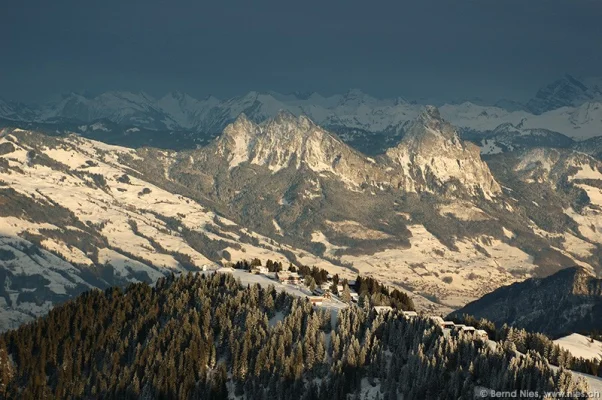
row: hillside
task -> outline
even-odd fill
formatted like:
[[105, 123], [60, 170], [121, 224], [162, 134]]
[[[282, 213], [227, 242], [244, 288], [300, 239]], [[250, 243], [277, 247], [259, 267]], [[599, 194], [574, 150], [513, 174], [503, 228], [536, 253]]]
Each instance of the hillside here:
[[555, 340], [554, 343], [567, 350], [575, 357], [582, 357], [586, 359], [602, 359], [602, 342], [587, 337], [576, 333]]
[[574, 381], [567, 371], [554, 372], [537, 353], [519, 355], [511, 347], [489, 344], [467, 334], [445, 335], [440, 327], [425, 318], [406, 319], [393, 312], [383, 315], [366, 308], [353, 307], [339, 312], [334, 320], [330, 313], [313, 308], [309, 302], [257, 286], [243, 287], [227, 274], [188, 274], [179, 278], [161, 278], [153, 289], [145, 284], [130, 285], [125, 291], [115, 288], [91, 291], [51, 311], [47, 317], [0, 336], [0, 395], [7, 399], [70, 398], [207, 398], [224, 399], [239, 395], [243, 398], [348, 399], [350, 395], [366, 398], [427, 398], [447, 399], [472, 398], [476, 385], [496, 390], [585, 391], [586, 385]]
[[595, 278], [581, 268], [568, 268], [546, 278], [532, 279], [500, 288], [454, 312], [452, 316], [470, 315], [476, 318], [484, 318], [500, 326], [504, 324], [534, 332], [540, 332], [556, 337], [576, 332], [598, 330], [602, 328], [602, 280]]
[[173, 190], [169, 191], [142, 178], [140, 173], [120, 161], [124, 158], [140, 159], [134, 150], [107, 145], [74, 137], [56, 138], [24, 131], [10, 130], [0, 135], [0, 324], [0, 328], [7, 329], [46, 313], [55, 303], [64, 301], [90, 288], [101, 288], [141, 281], [151, 283], [167, 273], [182, 272], [220, 265], [231, 257], [252, 259], [256, 257], [288, 263], [292, 260], [326, 268], [343, 276], [351, 276], [350, 271], [307, 253], [255, 233], [211, 211], [216, 208], [210, 200], [205, 200], [204, 205]]

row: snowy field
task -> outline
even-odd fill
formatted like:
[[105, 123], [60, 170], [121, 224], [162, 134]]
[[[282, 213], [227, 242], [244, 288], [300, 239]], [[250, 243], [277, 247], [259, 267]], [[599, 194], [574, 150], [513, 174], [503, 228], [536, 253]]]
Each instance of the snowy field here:
[[574, 357], [580, 357], [591, 360], [596, 359], [602, 359], [602, 342], [595, 340], [591, 341], [588, 337], [575, 333], [567, 336], [553, 341], [562, 348], [569, 351]]

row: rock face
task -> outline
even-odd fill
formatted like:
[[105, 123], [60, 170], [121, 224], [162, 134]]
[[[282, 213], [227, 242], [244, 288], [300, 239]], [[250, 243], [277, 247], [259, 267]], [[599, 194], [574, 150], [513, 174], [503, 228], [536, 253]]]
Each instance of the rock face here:
[[319, 127], [306, 117], [297, 117], [287, 112], [280, 112], [276, 117], [261, 124], [255, 124], [243, 114], [232, 124], [227, 127], [215, 143], [215, 154], [226, 159], [230, 170], [245, 163], [266, 167], [273, 173], [289, 168], [298, 170], [302, 168], [321, 174], [330, 173], [347, 184], [358, 186], [368, 181], [384, 179], [383, 169], [363, 155], [345, 144], [339, 138]]
[[493, 177], [487, 165], [481, 160], [479, 147], [471, 143], [460, 140], [456, 131], [452, 125], [442, 119], [437, 108], [428, 105], [417, 119], [408, 129], [400, 144], [386, 152], [387, 157], [412, 179], [408, 180], [415, 186], [406, 188], [409, 191], [419, 191], [430, 190], [432, 185], [439, 188], [446, 187], [452, 191], [462, 187], [472, 194], [481, 192], [488, 196], [494, 195], [502, 190]]
[[281, 112], [274, 118], [257, 125], [243, 115], [226, 128], [215, 144], [215, 153], [227, 160], [230, 169], [246, 163], [268, 167], [273, 173], [289, 168], [299, 169], [303, 166], [316, 173], [331, 173], [347, 184], [394, 188], [406, 192], [444, 192], [491, 196], [500, 192], [500, 188], [491, 174], [488, 167], [481, 159], [478, 146], [460, 140], [454, 128], [442, 119], [437, 109], [431, 106], [426, 107], [410, 128], [399, 145], [387, 151], [386, 155], [375, 159], [369, 158], [350, 147], [337, 137], [316, 125], [305, 116], [296, 117], [288, 112]]
[[479, 318], [485, 318], [499, 325], [505, 324], [530, 330], [545, 333], [552, 336], [561, 336], [568, 333], [598, 329], [602, 328], [602, 280], [596, 278], [586, 271], [578, 267], [574, 267], [560, 271], [549, 277], [541, 279], [530, 279], [523, 282], [500, 288], [476, 301], [469, 304], [451, 315], [469, 314]]

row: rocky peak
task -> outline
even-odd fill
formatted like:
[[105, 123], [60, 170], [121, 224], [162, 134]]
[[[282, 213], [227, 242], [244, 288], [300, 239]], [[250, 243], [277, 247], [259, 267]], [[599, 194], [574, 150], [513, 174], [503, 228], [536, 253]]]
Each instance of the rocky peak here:
[[438, 108], [436, 106], [430, 105], [426, 105], [421, 112], [419, 116], [419, 120], [426, 121], [438, 121], [438, 122], [442, 121], [442, 118]]
[[454, 127], [443, 119], [437, 107], [433, 106], [426, 106], [421, 112], [416, 120], [410, 124], [400, 144], [401, 147], [406, 147], [411, 150], [417, 152], [426, 152], [439, 151], [443, 148], [456, 147], [462, 147], [462, 143]]
[[178, 90], [170, 92], [165, 96], [168, 96], [178, 100], [182, 100], [189, 96], [188, 95]]
[[226, 158], [232, 168], [244, 162], [248, 161], [253, 142], [259, 133], [259, 127], [254, 122], [250, 121], [244, 113], [241, 113], [234, 122], [226, 126], [222, 134], [216, 141], [216, 153]]
[[427, 107], [413, 124], [400, 144], [390, 150], [377, 162], [352, 149], [334, 135], [316, 125], [306, 116], [297, 117], [288, 111], [281, 111], [273, 118], [256, 125], [243, 114], [227, 127], [217, 142], [218, 153], [226, 156], [230, 169], [244, 163], [267, 166], [273, 173], [289, 167], [300, 168], [304, 166], [315, 172], [329, 172], [339, 176], [342, 180], [359, 185], [369, 182], [379, 185], [393, 186], [403, 191], [416, 192], [426, 191], [435, 192], [443, 188], [446, 193], [460, 191], [475, 195], [481, 192], [490, 195], [500, 192], [500, 187], [495, 181], [486, 164], [481, 160], [478, 146], [461, 142], [452, 126], [443, 120], [436, 107]]
[[275, 117], [267, 120], [260, 124], [256, 124], [242, 114], [231, 124], [224, 131], [223, 135], [217, 140], [217, 152], [227, 156], [232, 168], [244, 162], [266, 166], [274, 172], [287, 167], [293, 162], [298, 169], [303, 163], [317, 170], [328, 170], [336, 158], [342, 154], [355, 152], [333, 135], [317, 126], [308, 118], [304, 116], [297, 117], [287, 111], [280, 111]]
[[173, 102], [178, 104], [184, 109], [180, 110], [184, 112], [189, 112], [188, 107], [191, 105], [199, 103], [199, 101], [188, 94], [184, 92], [178, 91], [174, 91], [167, 94], [159, 100], [159, 104]]
[[[411, 123], [399, 145], [387, 151], [386, 155], [393, 163], [398, 165], [417, 182], [423, 182], [420, 186], [416, 186], [415, 190], [431, 190], [436, 187], [445, 187], [452, 183], [453, 190], [462, 189], [467, 190], [471, 194], [482, 192], [489, 196], [501, 192], [501, 188], [495, 180], [488, 167], [480, 157], [480, 150], [476, 145], [460, 140], [455, 128], [441, 117], [439, 110], [433, 106], [426, 106], [415, 121]], [[456, 184], [452, 182], [460, 183], [461, 188]]]
[[260, 130], [259, 126], [254, 122], [249, 119], [245, 113], [241, 113], [232, 123], [226, 126], [222, 134], [218, 139], [218, 142], [230, 141], [234, 140], [234, 141], [245, 138], [249, 138], [257, 136], [259, 134]]
[[310, 119], [303, 115], [298, 117], [286, 110], [279, 110], [275, 117], [267, 120], [262, 125], [266, 133], [271, 132], [277, 132], [303, 136], [309, 133], [313, 129], [318, 128]]

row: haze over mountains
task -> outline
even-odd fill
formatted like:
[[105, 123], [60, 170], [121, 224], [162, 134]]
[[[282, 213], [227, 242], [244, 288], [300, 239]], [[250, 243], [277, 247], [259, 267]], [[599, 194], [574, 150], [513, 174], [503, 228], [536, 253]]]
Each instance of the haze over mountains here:
[[[150, 142], [143, 139], [148, 132], [138, 134], [140, 144], [167, 147], [163, 137], [172, 134], [171, 148], [189, 148], [199, 144], [206, 144], [242, 113], [256, 123], [275, 116], [282, 109], [298, 116], [305, 115], [319, 125], [336, 133], [349, 144], [371, 154], [383, 152], [402, 136], [410, 122], [418, 116], [422, 105], [402, 98], [378, 99], [355, 89], [344, 94], [323, 96], [318, 93], [303, 93], [283, 94], [272, 92], [252, 92], [223, 101], [212, 96], [199, 100], [180, 92], [172, 92], [157, 100], [147, 94], [113, 91], [90, 97], [74, 93], [63, 95], [59, 100], [39, 106], [33, 106], [0, 100], [0, 117], [15, 122], [43, 124], [45, 129], [66, 130], [89, 134], [95, 131], [109, 137], [117, 135], [116, 144], [137, 144], [135, 139], [125, 137], [135, 129], [155, 132]], [[567, 75], [538, 91], [535, 96], [524, 105], [510, 101], [500, 101], [493, 104], [465, 101], [440, 105], [441, 115], [461, 130], [461, 135], [476, 142], [489, 153], [503, 151], [515, 143], [496, 139], [495, 132], [501, 126], [509, 126], [522, 132], [523, 142], [525, 136], [535, 136], [540, 144], [570, 145], [573, 140], [585, 140], [602, 134], [602, 93], [600, 79], [591, 78], [583, 79]], [[484, 135], [490, 135], [488, 145], [482, 142]]]

